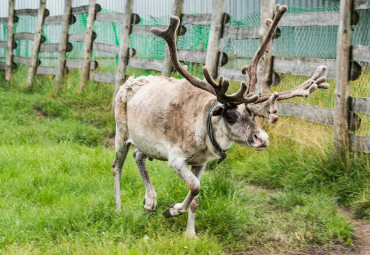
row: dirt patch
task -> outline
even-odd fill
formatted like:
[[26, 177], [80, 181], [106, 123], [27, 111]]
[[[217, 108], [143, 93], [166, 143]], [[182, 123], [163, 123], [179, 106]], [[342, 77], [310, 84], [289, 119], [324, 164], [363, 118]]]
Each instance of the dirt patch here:
[[107, 139], [105, 145], [107, 148], [114, 148], [115, 146], [115, 136], [113, 136], [108, 138]]
[[349, 208], [342, 208], [341, 207], [340, 212], [346, 215], [350, 221], [354, 228], [355, 232], [355, 236], [354, 245], [356, 249], [359, 253], [355, 253], [353, 254], [368, 255], [370, 254], [370, 221], [368, 220], [364, 220], [356, 219], [353, 215], [353, 214]]
[[263, 191], [271, 195], [272, 194], [273, 194], [279, 191], [275, 189], [264, 188], [259, 186], [248, 184], [247, 186], [246, 184], [246, 189], [253, 191]]
[[40, 117], [45, 119], [50, 117], [49, 116], [49, 115], [45, 113], [39, 109], [35, 109], [36, 115]]
[[314, 247], [307, 249], [303, 250], [299, 250], [283, 251], [272, 253], [265, 253], [260, 251], [242, 252], [238, 253], [234, 253], [232, 254], [239, 255], [291, 255], [363, 255], [363, 254], [353, 248], [343, 245], [340, 244], [331, 249], [319, 247]]
[[[335, 244], [333, 248], [313, 247], [308, 249], [300, 250], [281, 251], [274, 253], [265, 253], [260, 251], [240, 252], [234, 253], [232, 254], [259, 255], [279, 255], [283, 254], [292, 255], [370, 255], [370, 221], [366, 220], [355, 219], [354, 215], [349, 208], [340, 208], [339, 210], [341, 213], [346, 215], [353, 226], [355, 231], [354, 241], [354, 245], [351, 247], [341, 244]], [[262, 187], [254, 185], [246, 185], [246, 189], [254, 191], [264, 191], [271, 195], [279, 191], [280, 190], [262, 188]]]

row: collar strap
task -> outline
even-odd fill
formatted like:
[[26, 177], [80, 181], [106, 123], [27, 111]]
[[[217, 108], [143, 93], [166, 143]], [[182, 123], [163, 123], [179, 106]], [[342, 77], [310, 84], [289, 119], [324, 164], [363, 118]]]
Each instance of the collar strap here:
[[216, 150], [220, 152], [220, 157], [217, 161], [217, 164], [221, 163], [226, 157], [227, 156], [225, 152], [227, 151], [225, 150], [223, 150], [217, 142], [214, 137], [212, 126], [211, 117], [212, 117], [211, 113], [213, 109], [218, 103], [218, 101], [215, 101], [211, 106], [209, 110], [207, 115], [206, 122], [207, 133], [212, 145]]

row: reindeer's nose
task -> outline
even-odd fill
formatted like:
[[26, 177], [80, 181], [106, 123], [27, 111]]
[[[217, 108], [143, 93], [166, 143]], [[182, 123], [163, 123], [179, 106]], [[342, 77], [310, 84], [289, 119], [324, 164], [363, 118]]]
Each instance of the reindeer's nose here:
[[253, 137], [254, 144], [253, 148], [259, 150], [261, 150], [265, 148], [269, 145], [268, 134], [265, 132], [261, 130], [260, 132], [254, 134]]

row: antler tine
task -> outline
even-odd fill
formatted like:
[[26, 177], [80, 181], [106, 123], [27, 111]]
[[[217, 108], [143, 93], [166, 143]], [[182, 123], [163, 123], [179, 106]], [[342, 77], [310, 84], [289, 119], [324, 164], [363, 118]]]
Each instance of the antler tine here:
[[264, 102], [260, 104], [254, 103], [246, 105], [247, 108], [251, 111], [257, 116], [263, 117], [268, 119], [270, 123], [274, 123], [278, 120], [278, 116], [274, 114], [277, 113], [276, 101], [277, 101], [279, 97], [279, 93], [275, 92], [271, 94], [267, 101]]
[[[279, 101], [288, 99], [294, 97], [307, 97], [314, 91], [318, 88], [323, 89], [327, 89], [331, 86], [329, 85], [331, 84], [325, 83], [326, 79], [326, 77], [321, 75], [327, 70], [326, 66], [322, 65], [317, 68], [317, 69], [313, 76], [309, 79], [303, 83], [296, 87], [290, 90], [284, 92], [280, 92]], [[272, 95], [270, 94], [265, 94], [260, 96], [256, 103], [260, 103], [265, 101]]]
[[326, 66], [319, 66], [316, 71], [314, 75], [309, 79], [300, 85], [288, 91], [278, 93], [268, 94], [261, 95], [255, 103], [246, 105], [247, 108], [251, 111], [257, 116], [268, 118], [269, 122], [273, 123], [277, 121], [278, 117], [275, 113], [277, 112], [276, 101], [279, 101], [299, 96], [300, 97], [307, 97], [314, 91], [318, 88], [327, 89], [331, 86], [327, 83], [325, 83], [327, 77], [322, 76], [326, 69]]
[[241, 82], [239, 91], [233, 94], [229, 95], [226, 94], [227, 91], [229, 87], [229, 80], [225, 78], [222, 76], [219, 77], [219, 81], [218, 85], [217, 82], [211, 76], [207, 67], [203, 66], [202, 70], [204, 76], [207, 81], [213, 88], [216, 94], [217, 98], [218, 101], [225, 104], [234, 104], [236, 105], [244, 103], [246, 104], [254, 102], [258, 99], [258, 95], [256, 95], [248, 93], [247, 97], [243, 97], [246, 92], [248, 88], [247, 84], [245, 82]]
[[170, 24], [166, 30], [161, 30], [157, 28], [152, 28], [151, 31], [153, 34], [162, 38], [167, 42], [170, 51], [171, 59], [172, 63], [178, 72], [193, 85], [210, 93], [216, 96], [219, 102], [228, 105], [234, 104], [236, 105], [244, 103], [248, 103], [255, 102], [258, 98], [258, 96], [250, 93], [249, 92], [247, 97], [244, 97], [244, 95], [247, 90], [247, 86], [243, 81], [239, 91], [231, 95], [227, 95], [226, 93], [229, 87], [229, 80], [224, 78], [220, 76], [218, 85], [213, 79], [208, 70], [204, 65], [203, 70], [203, 74], [208, 83], [205, 82], [193, 76], [188, 72], [186, 68], [182, 67], [178, 59], [176, 45], [176, 39], [175, 34], [180, 22], [179, 18], [175, 16], [171, 16], [170, 20]]
[[191, 75], [186, 69], [182, 67], [178, 59], [176, 45], [176, 38], [175, 34], [180, 22], [179, 18], [175, 16], [170, 16], [170, 24], [166, 30], [161, 30], [157, 28], [152, 28], [151, 31], [153, 34], [162, 38], [166, 41], [170, 51], [171, 60], [173, 65], [180, 74], [192, 84], [197, 87], [204, 90], [209, 92], [215, 95], [213, 88], [207, 83]]
[[244, 74], [248, 73], [249, 79], [250, 91], [255, 93], [256, 91], [257, 75], [257, 66], [260, 59], [265, 51], [267, 46], [270, 42], [272, 38], [276, 31], [277, 26], [282, 17], [287, 10], [288, 9], [286, 5], [280, 6], [281, 5], [276, 5], [276, 12], [275, 16], [273, 20], [269, 19], [266, 19], [266, 25], [269, 29], [269, 30], [266, 37], [253, 57], [251, 62], [249, 65], [245, 66], [242, 67], [242, 73]]

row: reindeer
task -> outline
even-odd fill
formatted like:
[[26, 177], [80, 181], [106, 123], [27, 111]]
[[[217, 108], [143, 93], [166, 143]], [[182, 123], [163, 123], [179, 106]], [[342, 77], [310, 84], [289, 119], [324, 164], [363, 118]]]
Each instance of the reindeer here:
[[266, 117], [272, 124], [278, 120], [276, 101], [299, 96], [306, 97], [318, 88], [328, 89], [329, 84], [325, 83], [326, 78], [321, 76], [327, 68], [321, 65], [311, 78], [294, 89], [285, 92], [259, 95], [256, 94], [257, 73], [257, 64], [275, 33], [279, 21], [288, 8], [286, 6], [277, 5], [274, 20], [267, 19], [268, 34], [255, 54], [250, 64], [242, 68], [242, 72], [249, 75], [249, 87], [245, 82], [241, 82], [239, 91], [230, 95], [226, 94], [229, 86], [229, 81], [221, 76], [216, 83], [205, 66], [202, 69], [206, 82], [191, 75], [180, 63], [177, 56], [176, 43], [176, 31], [180, 22], [178, 17], [172, 16], [168, 28], [163, 31], [152, 27], [152, 33], [166, 40], [169, 48], [172, 62], [175, 68], [185, 79], [180, 80], [166, 77], [159, 77], [151, 76], [134, 78], [130, 77], [121, 87], [116, 97], [115, 110], [116, 128], [115, 147], [116, 155], [113, 165], [115, 202], [117, 211], [121, 211], [120, 185], [122, 168], [131, 144], [135, 145], [136, 149], [133, 155], [140, 172], [146, 190], [144, 200], [144, 209], [150, 212], [156, 210], [157, 196], [148, 174], [145, 162], [147, 158], [168, 161], [169, 166], [184, 180], [189, 187], [189, 192], [183, 202], [171, 204], [167, 210], [163, 213], [165, 217], [174, 217], [188, 212], [188, 220], [185, 234], [190, 237], [196, 237], [194, 224], [196, 211], [198, 206], [198, 196], [200, 189], [200, 181], [206, 164], [209, 160], [218, 158], [218, 164], [226, 157], [226, 152], [231, 146], [235, 142], [244, 146], [249, 146], [258, 151], [265, 149], [269, 145], [268, 134], [254, 123], [254, 116]]

